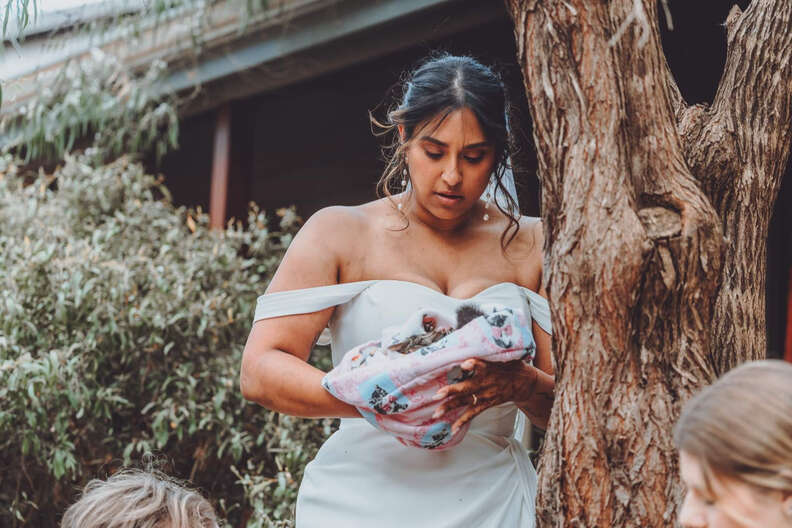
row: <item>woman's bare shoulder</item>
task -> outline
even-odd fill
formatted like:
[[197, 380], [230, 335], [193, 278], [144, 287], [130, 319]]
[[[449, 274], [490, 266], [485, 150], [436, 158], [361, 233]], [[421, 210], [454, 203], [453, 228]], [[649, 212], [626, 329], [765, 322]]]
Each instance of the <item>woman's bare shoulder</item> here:
[[359, 206], [331, 206], [319, 210], [306, 221], [290, 244], [267, 291], [274, 292], [332, 284], [337, 283], [340, 271], [345, 262], [357, 259], [355, 252], [366, 245], [367, 228], [365, 212], [360, 211]]
[[541, 253], [543, 245], [543, 228], [541, 218], [526, 216], [521, 216], [519, 220], [519, 228], [514, 239], [510, 245], [514, 246], [514, 252], [518, 253], [522, 258], [526, 258], [530, 256], [535, 256]]
[[361, 237], [365, 237], [370, 229], [372, 219], [376, 214], [379, 200], [353, 206], [331, 206], [320, 209], [312, 215], [301, 228], [294, 242], [301, 243], [305, 241], [334, 253], [342, 252], [346, 253], [352, 247], [360, 244]]
[[514, 264], [518, 279], [518, 283], [536, 292], [540, 288], [543, 263], [543, 248], [544, 244], [542, 218], [523, 216], [520, 219], [520, 228], [510, 246], [508, 250], [511, 256], [510, 261]]
[[323, 208], [317, 211], [310, 217], [301, 230], [307, 229], [311, 231], [315, 231], [325, 235], [331, 235], [338, 232], [339, 228], [350, 229], [361, 229], [367, 226], [368, 219], [372, 203], [371, 202], [353, 206], [344, 206], [336, 205]]
[[521, 216], [520, 221], [521, 230], [525, 230], [526, 234], [530, 234], [530, 238], [532, 238], [532, 242], [538, 247], [539, 251], [541, 251], [544, 239], [544, 232], [542, 220], [540, 217]]

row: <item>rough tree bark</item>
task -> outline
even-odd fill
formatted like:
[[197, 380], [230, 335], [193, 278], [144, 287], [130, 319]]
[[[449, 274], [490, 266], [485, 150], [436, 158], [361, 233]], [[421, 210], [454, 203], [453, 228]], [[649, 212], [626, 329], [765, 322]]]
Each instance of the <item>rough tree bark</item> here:
[[552, 309], [556, 371], [556, 401], [540, 462], [538, 517], [540, 526], [576, 527], [673, 526], [681, 496], [671, 432], [682, 403], [695, 391], [738, 362], [765, 356], [765, 260], [768, 225], [790, 149], [792, 129], [792, 3], [787, 0], [754, 0], [745, 13], [734, 7], [726, 22], [729, 55], [713, 105], [686, 105], [669, 71], [661, 46], [656, 0], [505, 0], [512, 17], [531, 115], [542, 189], [542, 213], [545, 229], [545, 282]]

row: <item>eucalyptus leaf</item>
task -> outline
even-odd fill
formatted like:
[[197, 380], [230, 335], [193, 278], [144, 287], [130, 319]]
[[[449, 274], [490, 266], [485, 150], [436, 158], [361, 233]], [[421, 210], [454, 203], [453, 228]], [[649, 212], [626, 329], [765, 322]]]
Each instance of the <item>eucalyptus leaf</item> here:
[[[0, 500], [15, 506], [0, 508], [0, 526], [38, 526], [50, 528], [89, 479], [105, 476], [123, 464], [136, 463], [144, 453], [156, 451], [172, 464], [169, 472], [211, 492], [217, 510], [235, 526], [290, 526], [303, 465], [333, 429], [323, 420], [279, 419], [278, 415], [243, 400], [237, 386], [242, 353], [258, 295], [264, 291], [298, 223], [271, 230], [259, 227], [278, 220], [253, 207], [245, 225], [220, 232], [209, 231], [207, 213], [175, 206], [160, 182], [125, 155], [106, 163], [89, 155], [67, 154], [53, 173], [26, 170], [21, 161], [7, 154], [0, 156], [0, 285], [0, 429], [14, 434], [0, 434], [0, 463], [11, 469], [10, 478], [0, 479]], [[323, 349], [311, 361], [327, 366], [330, 355]], [[281, 487], [273, 484], [285, 468], [290, 474]], [[17, 473], [21, 459], [31, 480]], [[187, 217], [193, 218], [194, 232], [187, 226]]]

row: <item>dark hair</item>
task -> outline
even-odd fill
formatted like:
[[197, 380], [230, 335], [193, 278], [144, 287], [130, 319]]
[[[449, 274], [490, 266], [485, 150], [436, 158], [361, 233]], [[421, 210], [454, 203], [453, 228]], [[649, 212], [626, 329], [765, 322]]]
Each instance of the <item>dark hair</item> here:
[[[504, 249], [514, 238], [519, 230], [519, 211], [515, 201], [503, 184], [503, 176], [508, 167], [509, 130], [506, 111], [507, 101], [504, 86], [498, 75], [491, 69], [469, 56], [456, 56], [443, 53], [432, 55], [406, 76], [400, 101], [396, 107], [388, 112], [386, 124], [381, 123], [372, 117], [372, 123], [381, 129], [383, 134], [394, 134], [391, 143], [385, 146], [386, 167], [378, 184], [378, 191], [393, 202], [392, 193], [401, 191], [400, 183], [406, 164], [404, 152], [415, 131], [439, 115], [438, 127], [450, 113], [462, 108], [469, 108], [477, 119], [487, 140], [493, 143], [495, 154], [495, 164], [493, 170], [496, 181], [495, 193], [498, 198], [493, 200], [500, 211], [510, 220], [501, 237], [501, 244]], [[397, 130], [399, 124], [404, 127], [405, 138], [402, 142]]]

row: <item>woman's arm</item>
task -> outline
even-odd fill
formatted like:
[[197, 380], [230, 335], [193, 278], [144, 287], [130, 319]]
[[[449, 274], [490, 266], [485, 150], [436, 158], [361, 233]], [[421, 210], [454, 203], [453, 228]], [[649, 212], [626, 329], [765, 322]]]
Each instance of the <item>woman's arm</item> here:
[[[536, 352], [533, 365], [522, 364], [520, 369], [514, 375], [514, 383], [516, 387], [514, 402], [528, 417], [535, 426], [546, 430], [554, 400], [554, 371], [551, 356], [551, 336], [533, 322], [533, 333], [536, 344]], [[547, 295], [542, 288], [539, 293], [544, 297]]]
[[[356, 409], [330, 395], [320, 384], [324, 372], [308, 364], [307, 360], [318, 336], [327, 324], [335, 308], [329, 308], [318, 312], [265, 319], [256, 322], [253, 326], [243, 352], [240, 376], [240, 386], [243, 397], [274, 411], [301, 417], [360, 417]], [[299, 289], [338, 283], [340, 256], [351, 233], [355, 233], [359, 227], [354, 214], [347, 208], [333, 207], [318, 212], [309, 219], [292, 242], [268, 288], [267, 293]]]
[[[533, 331], [536, 349], [533, 365], [520, 360], [505, 362], [489, 362], [478, 359], [468, 359], [461, 364], [461, 369], [474, 372], [469, 379], [442, 388], [435, 395], [436, 400], [448, 398], [434, 413], [438, 417], [457, 406], [472, 405], [452, 426], [452, 433], [487, 408], [507, 402], [514, 402], [529, 418], [533, 424], [542, 429], [546, 429], [554, 399], [554, 373], [551, 355], [551, 336], [534, 322]], [[540, 289], [540, 294], [546, 296], [545, 291]]]
[[[522, 409], [534, 425], [546, 430], [554, 400], [554, 371], [551, 348], [551, 336], [534, 321], [532, 327], [536, 348], [533, 366], [524, 365], [522, 369], [515, 374], [515, 382], [518, 386], [515, 399], [515, 404]], [[538, 264], [539, 272], [539, 283], [538, 294], [547, 299], [547, 292], [541, 284], [542, 280], [544, 235], [542, 221], [537, 221], [532, 226], [533, 241], [535, 260]], [[522, 383], [522, 378], [529, 378]]]
[[[533, 424], [542, 429], [547, 427], [554, 399], [554, 370], [551, 353], [551, 336], [534, 321], [532, 327], [536, 348], [533, 365], [521, 361], [503, 362], [488, 362], [477, 359], [471, 359], [462, 363], [461, 368], [475, 373], [469, 379], [440, 389], [436, 395], [436, 399], [449, 398], [434, 414], [438, 417], [453, 408], [465, 405], [471, 405], [470, 409], [459, 418], [452, 427], [454, 431], [488, 408], [506, 402], [513, 402], [526, 414]], [[534, 238], [530, 244], [533, 249], [531, 259], [535, 264], [531, 267], [534, 273], [538, 273], [538, 282], [541, 283], [543, 234], [541, 222], [535, 222], [529, 228]], [[543, 297], [547, 297], [546, 291], [540, 287], [538, 293]], [[525, 280], [524, 283], [537, 282], [533, 280]]]

